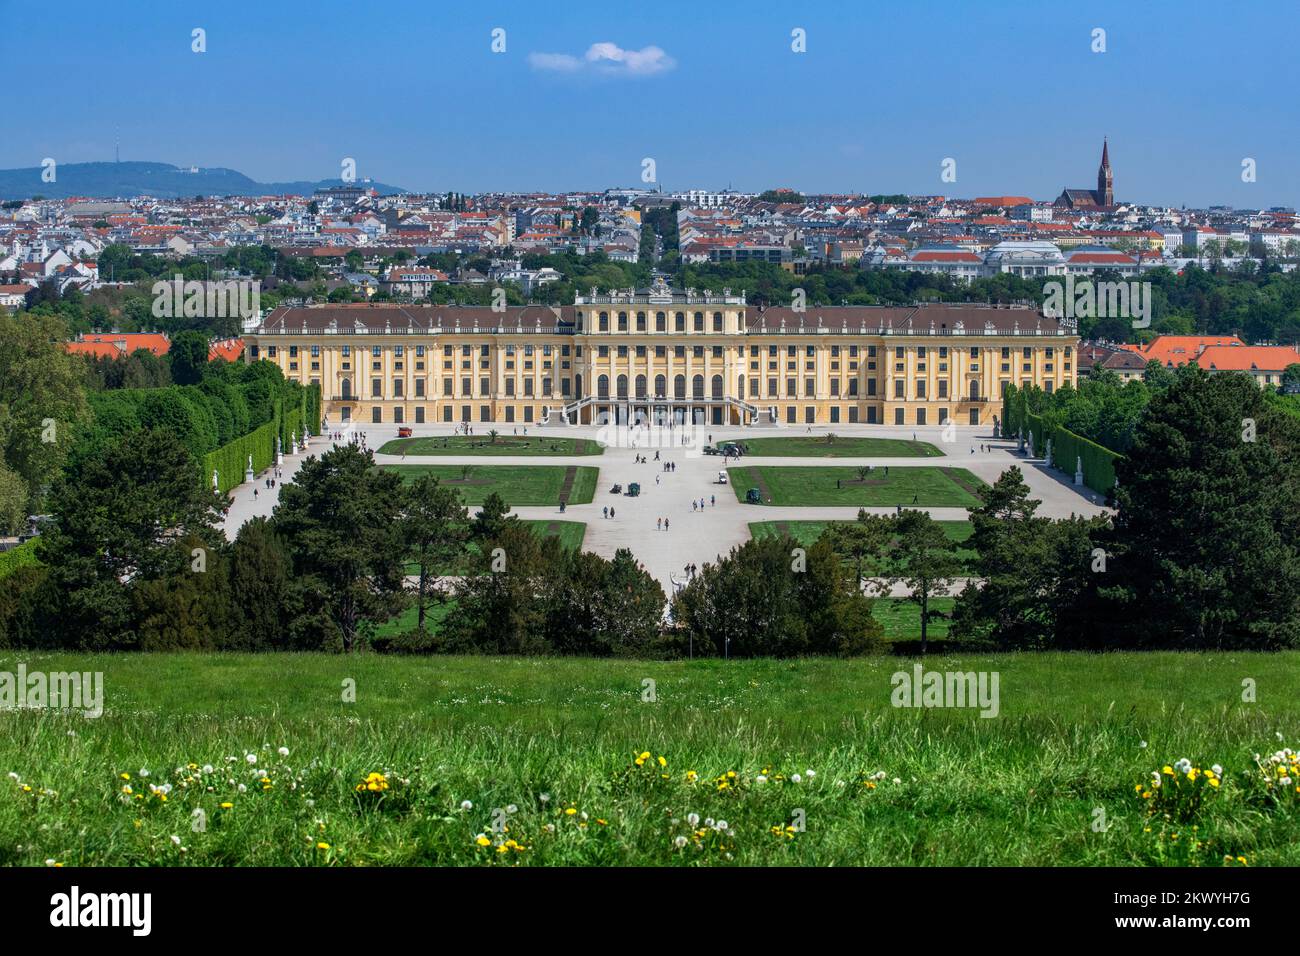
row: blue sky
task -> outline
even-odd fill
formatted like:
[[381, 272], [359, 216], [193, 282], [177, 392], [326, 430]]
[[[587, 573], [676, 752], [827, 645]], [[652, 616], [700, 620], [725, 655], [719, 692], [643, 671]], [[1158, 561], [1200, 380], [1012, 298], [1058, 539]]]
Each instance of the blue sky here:
[[[687, 187], [929, 193], [963, 196], [1013, 194], [1051, 200], [1062, 187], [1092, 187], [1103, 136], [1109, 136], [1118, 198], [1177, 205], [1300, 205], [1300, 62], [1294, 53], [1300, 5], [1289, 2], [1065, 2], [1061, 0], [851, 0], [821, 3], [629, 0], [508, 3], [384, 2], [63, 3], [51, 6], [0, 0], [0, 59], [12, 84], [0, 168], [110, 159], [120, 129], [122, 158], [235, 168], [261, 181], [337, 177], [343, 157], [355, 157], [359, 174], [408, 188], [459, 191], [598, 188], [639, 183], [642, 158], [652, 157], [665, 190]], [[191, 30], [206, 30], [207, 53], [191, 52]], [[957, 182], [940, 181], [941, 161], [956, 159]], [[806, 30], [806, 53], [791, 52], [791, 30]], [[1244, 157], [1257, 163], [1257, 182], [1241, 182]], [[1092, 53], [1092, 30], [1106, 30], [1106, 53]], [[492, 29], [505, 29], [505, 53], [492, 53]]]

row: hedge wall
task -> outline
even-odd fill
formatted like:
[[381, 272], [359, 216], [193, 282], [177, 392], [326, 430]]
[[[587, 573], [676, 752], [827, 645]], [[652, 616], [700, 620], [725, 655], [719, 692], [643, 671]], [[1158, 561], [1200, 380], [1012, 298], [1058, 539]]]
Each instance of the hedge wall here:
[[1027, 411], [1025, 395], [1009, 389], [1004, 401], [1005, 437], [1016, 438], [1023, 426], [1027, 439], [1032, 435], [1034, 452], [1039, 456], [1045, 455], [1047, 438], [1052, 439], [1054, 467], [1072, 477], [1078, 459], [1082, 459], [1084, 485], [1099, 493], [1108, 494], [1115, 484], [1115, 462], [1123, 456], [1061, 426], [1048, 423], [1042, 416]]
[[0, 552], [0, 579], [4, 579], [19, 568], [29, 566], [39, 566], [41, 563], [36, 556], [36, 549], [37, 541], [33, 538], [7, 551]]
[[258, 472], [270, 466], [273, 461], [278, 423], [273, 421], [268, 423], [203, 457], [203, 476], [205, 483], [210, 485], [214, 469], [218, 474], [217, 491], [223, 494], [243, 482], [249, 456], [252, 455], [253, 471]]
[[210, 485], [213, 469], [219, 473], [217, 489], [221, 495], [243, 482], [248, 456], [252, 456], [254, 473], [258, 472], [270, 466], [274, 460], [275, 440], [279, 435], [282, 449], [287, 454], [294, 436], [301, 440], [309, 423], [312, 434], [317, 435], [320, 429], [319, 411], [321, 403], [319, 386], [313, 386], [301, 390], [302, 403], [285, 408], [285, 400], [277, 399], [273, 402], [274, 416], [272, 421], [204, 456], [203, 461], [203, 475], [205, 483]]

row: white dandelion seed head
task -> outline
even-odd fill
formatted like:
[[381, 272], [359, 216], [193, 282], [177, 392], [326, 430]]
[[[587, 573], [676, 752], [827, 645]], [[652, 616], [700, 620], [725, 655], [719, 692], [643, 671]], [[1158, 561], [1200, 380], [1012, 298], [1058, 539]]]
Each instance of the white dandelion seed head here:
[[473, 806], [472, 802], [468, 800], [463, 800], [460, 804], [460, 809], [463, 811], [467, 811], [472, 810]]
[[793, 783], [802, 783], [802, 778], [800, 774], [794, 773], [790, 778]]
[[289, 756], [290, 752], [288, 748], [280, 746], [277, 751], [281, 757], [285, 757]]
[[244, 758], [247, 763], [251, 765], [256, 763], [258, 758], [256, 754], [252, 753], [247, 753]]
[[170, 835], [170, 840], [173, 845], [179, 846], [181, 843], [181, 838], [177, 835]]
[[686, 819], [689, 826], [694, 827], [698, 826], [700, 819], [699, 815], [692, 812], [687, 815]]
[[679, 849], [685, 847], [687, 843], [687, 838], [684, 836], [677, 836], [674, 840], [674, 846]]
[[767, 777], [764, 775], [758, 775], [755, 779], [756, 783], [763, 784], [767, 782]]
[[1223, 770], [1222, 766], [1218, 764], [1214, 764], [1211, 768], [1212, 772], [1217, 776], [1221, 776], [1223, 774]]
[[509, 804], [505, 809], [507, 814], [513, 815], [517, 813], [518, 809], [517, 805], [513, 804]]

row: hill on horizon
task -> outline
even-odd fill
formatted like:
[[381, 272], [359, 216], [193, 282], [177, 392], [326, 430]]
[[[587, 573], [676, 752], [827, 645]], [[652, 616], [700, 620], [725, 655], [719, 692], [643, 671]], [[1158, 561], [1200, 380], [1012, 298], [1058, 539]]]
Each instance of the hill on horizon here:
[[[108, 199], [147, 196], [159, 198], [177, 198], [197, 196], [249, 196], [295, 194], [309, 196], [317, 189], [345, 185], [340, 179], [267, 183], [260, 183], [235, 170], [224, 168], [185, 168], [157, 162], [94, 162], [59, 164], [55, 169], [55, 182], [43, 182], [41, 167], [0, 170], [0, 200], [28, 199], [37, 196], [52, 199], [62, 199], [79, 196]], [[359, 180], [351, 185], [373, 188], [382, 195], [402, 193], [408, 190], [376, 182]]]

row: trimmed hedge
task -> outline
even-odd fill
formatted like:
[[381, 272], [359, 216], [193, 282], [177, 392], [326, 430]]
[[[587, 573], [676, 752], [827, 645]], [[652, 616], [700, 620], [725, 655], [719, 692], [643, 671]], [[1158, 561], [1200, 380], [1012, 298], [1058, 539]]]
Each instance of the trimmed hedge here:
[[13, 548], [0, 553], [0, 579], [6, 578], [21, 567], [40, 566], [40, 562], [36, 555], [37, 540], [33, 538]]
[[217, 492], [224, 494], [243, 482], [249, 454], [252, 458], [254, 473], [259, 472], [273, 464], [276, 436], [280, 438], [282, 450], [287, 453], [295, 436], [301, 441], [309, 423], [312, 434], [317, 435], [320, 429], [319, 411], [321, 403], [319, 386], [313, 385], [300, 390], [301, 402], [286, 409], [284, 399], [275, 399], [272, 406], [274, 417], [271, 421], [202, 457], [204, 482], [210, 485], [214, 469], [218, 473]]
[[1047, 438], [1052, 439], [1054, 467], [1072, 477], [1077, 461], [1081, 458], [1084, 484], [1100, 494], [1108, 494], [1115, 485], [1115, 462], [1123, 456], [1064, 427], [1050, 423], [1041, 416], [1027, 410], [1027, 396], [1012, 387], [1004, 397], [1003, 406], [1005, 427], [1004, 437], [1017, 438], [1022, 426], [1027, 436], [1032, 436], [1035, 455], [1045, 455]]
[[214, 469], [218, 474], [217, 492], [224, 494], [244, 481], [244, 475], [250, 454], [252, 458], [254, 473], [259, 472], [272, 464], [274, 459], [275, 441], [279, 423], [274, 421], [266, 424], [203, 457], [203, 476], [205, 483], [210, 484]]

